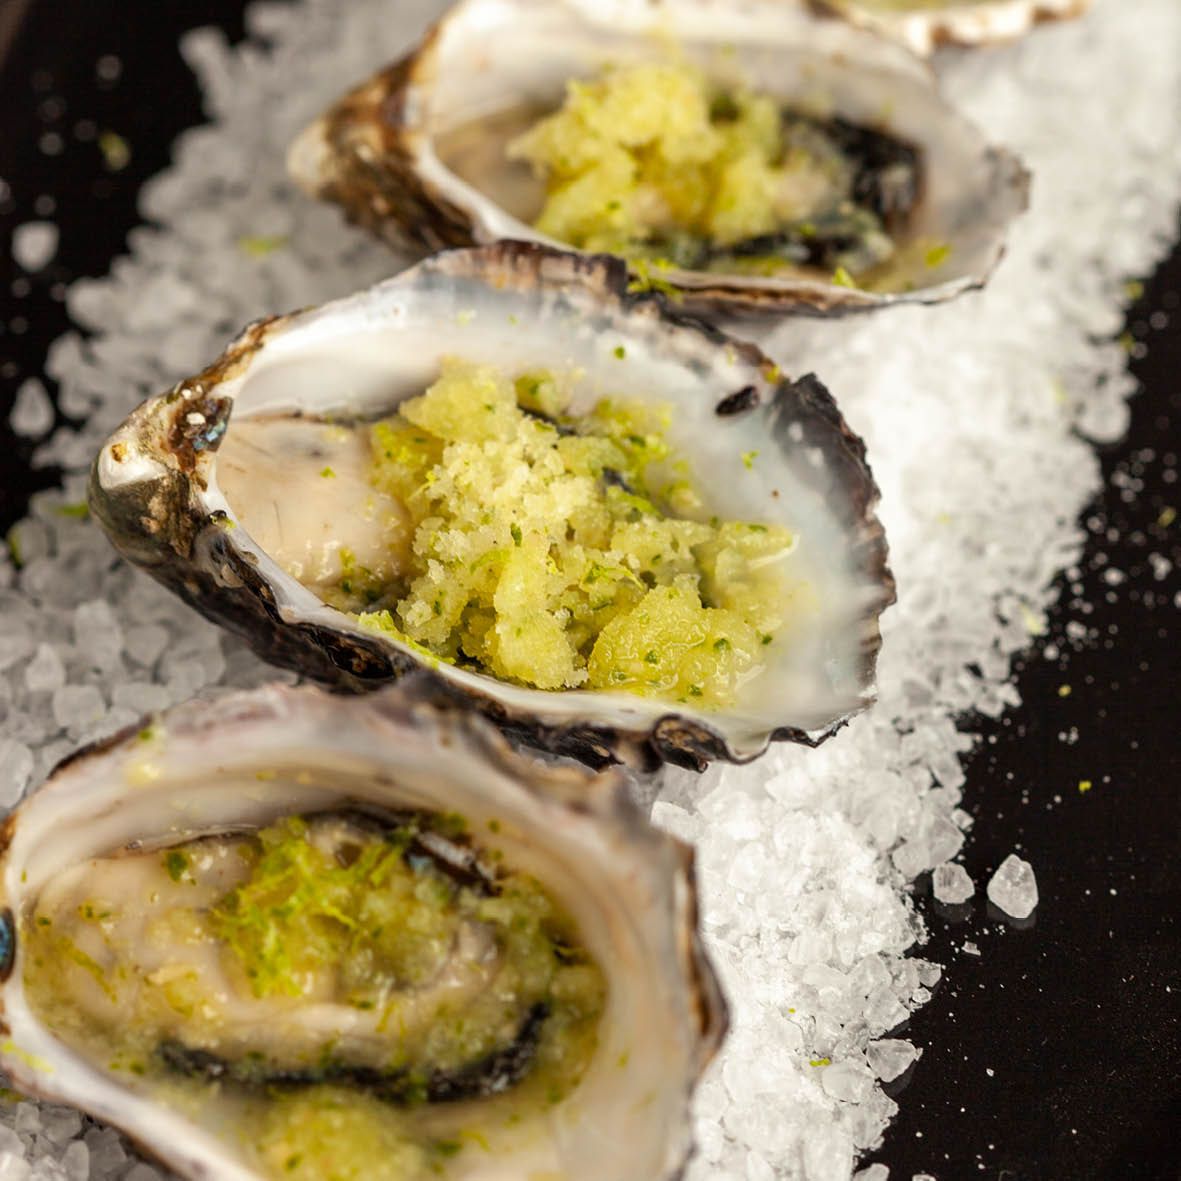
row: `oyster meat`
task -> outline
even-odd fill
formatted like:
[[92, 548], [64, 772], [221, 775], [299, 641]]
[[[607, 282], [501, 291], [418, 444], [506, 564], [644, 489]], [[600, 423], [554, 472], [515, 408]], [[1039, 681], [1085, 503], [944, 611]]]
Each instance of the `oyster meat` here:
[[[1002, 253], [1007, 225], [1026, 206], [1028, 176], [1016, 158], [993, 146], [946, 104], [926, 67], [900, 46], [848, 24], [793, 4], [728, 4], [691, 0], [639, 5], [620, 0], [460, 0], [411, 54], [346, 95], [298, 138], [289, 155], [290, 173], [311, 194], [341, 203], [350, 217], [399, 246], [427, 250], [513, 238], [556, 243], [543, 179], [521, 157], [521, 134], [539, 117], [558, 110], [571, 83], [585, 87], [605, 71], [673, 63], [705, 77], [724, 106], [756, 101], [791, 113], [814, 158], [857, 173], [864, 163], [866, 144], [890, 145], [897, 164], [905, 161], [911, 195], [889, 220], [883, 254], [880, 211], [851, 199], [839, 182], [817, 206], [826, 225], [794, 212], [800, 201], [776, 201], [782, 223], [770, 234], [757, 232], [713, 244], [725, 248], [741, 242], [740, 254], [669, 247], [636, 274], [678, 294], [691, 309], [728, 313], [777, 312], [790, 308], [823, 313], [866, 309], [898, 302], [943, 300], [984, 283]], [[589, 157], [610, 159], [622, 189], [613, 196], [595, 182], [593, 200], [607, 226], [658, 202], [677, 204], [691, 186], [672, 176], [664, 191], [653, 180], [652, 165], [660, 135], [632, 118], [632, 159], [618, 146], [595, 153], [590, 133], [553, 160], [571, 171], [568, 188], [586, 188]], [[753, 201], [768, 183], [798, 191], [797, 177], [774, 183], [785, 158], [802, 150], [788, 129], [760, 165], [749, 152], [722, 177], [702, 182], [724, 210]], [[806, 265], [799, 271], [766, 265], [767, 249]], [[626, 133], [620, 120], [602, 117], [607, 139]], [[808, 251], [839, 233], [844, 249]], [[866, 265], [860, 283], [841, 255]], [[699, 145], [719, 131], [706, 128], [686, 141]], [[513, 53], [489, 53], [489, 45], [510, 43]], [[679, 119], [689, 108], [679, 100], [670, 109]], [[661, 207], [653, 220], [667, 224], [670, 210]]]
[[617, 1181], [676, 1176], [689, 1149], [687, 1095], [725, 1030], [725, 1009], [695, 933], [691, 857], [685, 847], [651, 829], [629, 802], [621, 778], [520, 761], [481, 722], [431, 700], [419, 687], [357, 699], [281, 687], [184, 707], [64, 765], [7, 820], [0, 883], [8, 957], [0, 993], [8, 1029], [0, 1063], [21, 1090], [75, 1104], [124, 1130], [172, 1168], [189, 1178], [415, 1181], [429, 1177]]
[[[443, 687], [538, 746], [595, 762], [622, 759], [639, 764], [754, 758], [775, 737], [816, 743], [870, 700], [880, 612], [894, 595], [864, 451], [814, 377], [791, 381], [753, 347], [671, 314], [657, 296], [628, 292], [626, 269], [617, 261], [510, 243], [445, 254], [349, 300], [253, 326], [208, 370], [138, 409], [103, 448], [93, 469], [91, 506], [118, 548], [209, 616], [241, 633], [264, 657], [351, 690], [367, 690], [422, 666]], [[519, 451], [546, 468], [548, 484], [515, 459]], [[476, 402], [459, 403], [462, 379], [475, 383]]]

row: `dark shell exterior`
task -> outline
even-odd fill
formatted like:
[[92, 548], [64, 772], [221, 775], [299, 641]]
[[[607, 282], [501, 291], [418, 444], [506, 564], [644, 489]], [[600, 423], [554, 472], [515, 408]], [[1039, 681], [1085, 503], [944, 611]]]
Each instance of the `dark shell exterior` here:
[[[619, 259], [556, 251], [530, 243], [504, 242], [491, 247], [440, 254], [351, 302], [454, 298], [459, 308], [476, 295], [519, 301], [525, 351], [544, 323], [551, 339], [563, 333], [627, 340], [628, 351], [677, 358], [687, 383], [704, 382], [716, 369], [714, 401], [687, 408], [711, 418], [715, 435], [744, 423], [776, 440], [784, 456], [805, 450], [820, 458], [805, 474], [815, 496], [829, 504], [860, 591], [848, 645], [854, 667], [839, 707], [814, 723], [771, 726], [743, 745], [727, 733], [725, 715], [687, 716], [672, 705], [619, 716], [595, 708], [596, 695], [514, 689], [488, 676], [457, 678], [452, 666], [436, 662], [424, 671], [439, 693], [474, 708], [524, 743], [599, 766], [618, 760], [649, 771], [664, 762], [700, 769], [711, 760], [750, 761], [778, 739], [816, 745], [871, 702], [880, 634], [877, 617], [895, 599], [883, 531], [874, 511], [878, 496], [861, 441], [848, 427], [827, 391], [813, 376], [791, 381], [759, 349], [678, 312], [659, 295], [629, 292], [627, 269]], [[222, 509], [211, 508], [207, 493], [219, 442], [231, 419], [232, 388], [271, 339], [297, 332], [306, 318], [322, 314], [345, 320], [344, 301], [317, 311], [269, 319], [249, 326], [212, 366], [137, 408], [100, 451], [91, 474], [90, 507], [117, 550], [213, 621], [239, 635], [265, 660], [349, 692], [371, 691], [427, 665], [420, 655], [324, 606], [311, 617], [287, 603], [274, 569]], [[438, 329], [454, 352], [455, 324], [444, 319]]]

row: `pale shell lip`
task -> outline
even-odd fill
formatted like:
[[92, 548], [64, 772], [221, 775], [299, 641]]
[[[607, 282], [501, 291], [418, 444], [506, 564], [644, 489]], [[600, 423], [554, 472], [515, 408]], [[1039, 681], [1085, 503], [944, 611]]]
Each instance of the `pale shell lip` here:
[[[682, 35], [739, 47], [759, 41], [790, 46], [802, 38], [818, 59], [851, 78], [863, 65], [890, 77], [896, 92], [906, 94], [911, 135], [937, 164], [947, 155], [946, 173], [972, 172], [972, 193], [955, 195], [955, 206], [935, 220], [965, 232], [962, 246], [951, 233], [952, 262], [909, 290], [880, 293], [813, 279], [732, 276], [668, 269], [658, 278], [680, 292], [689, 311], [726, 316], [774, 316], [787, 311], [818, 315], [843, 314], [910, 303], [937, 304], [984, 285], [1003, 256], [1008, 224], [1028, 207], [1030, 174], [1008, 150], [986, 143], [975, 127], [948, 107], [925, 64], [897, 44], [797, 4], [717, 4], [707, 0], [667, 0], [640, 6], [609, 0], [597, 5], [582, 0], [543, 0], [554, 20], [566, 20], [563, 36], [573, 39], [601, 34], [604, 28], [643, 44]], [[431, 131], [432, 100], [451, 53], [473, 27], [472, 37], [488, 37], [487, 23], [536, 13], [542, 0], [460, 0], [406, 57], [381, 71], [342, 98], [294, 141], [287, 158], [290, 176], [311, 195], [339, 203], [350, 218], [400, 249], [427, 251], [515, 238], [567, 249], [509, 213], [451, 171], [438, 156]]]
[[927, 57], [944, 44], [971, 47], [1012, 41], [1025, 35], [1041, 23], [1080, 17], [1090, 9], [1095, 0], [982, 0], [978, 3], [954, 6], [944, 10], [876, 11], [864, 7], [855, 0], [806, 0], [819, 11], [836, 13], [851, 22], [897, 40], [919, 55]]
[[[850, 589], [830, 617], [848, 630], [839, 678], [817, 673], [818, 699], [775, 704], [775, 724], [623, 694], [524, 689], [440, 662], [428, 668], [437, 685], [523, 741], [597, 765], [619, 760], [649, 770], [665, 760], [700, 769], [711, 758], [745, 763], [761, 754], [774, 739], [817, 745], [873, 700], [874, 669], [881, 640], [877, 617], [895, 598], [882, 529], [874, 511], [878, 496], [861, 441], [848, 429], [829, 395], [815, 378], [787, 379], [758, 348], [676, 312], [659, 295], [629, 293], [627, 268], [617, 259], [551, 250], [533, 243], [504, 242], [491, 247], [441, 254], [350, 300], [252, 325], [208, 369], [138, 408], [101, 449], [91, 475], [91, 508], [117, 549], [209, 617], [243, 636], [263, 658], [352, 691], [368, 691], [424, 665], [422, 657], [392, 638], [367, 630], [323, 602], [279, 568], [235, 522], [213, 475], [214, 452], [237, 395], [264, 350], [283, 360], [298, 359], [300, 340], [330, 350], [335, 333], [391, 322], [403, 326], [417, 300], [470, 299], [474, 289], [490, 300], [510, 299], [523, 316], [547, 317], [555, 349], [591, 347], [617, 367], [604, 333], [628, 343], [628, 356], [644, 354], [676, 368], [679, 388], [715, 391], [708, 402], [682, 401], [683, 411], [716, 437], [738, 440], [740, 430], [771, 431], [774, 456], [787, 473], [792, 451], [807, 452], [806, 489], [838, 530], [834, 548], [850, 571]], [[722, 406], [736, 390], [743, 395], [738, 406]], [[461, 330], [442, 319], [448, 341]]]
[[[320, 771], [336, 756], [351, 766], [372, 764], [374, 778], [367, 799], [396, 806], [404, 797], [399, 774], [414, 782], [436, 773], [444, 780], [439, 807], [446, 807], [448, 782], [464, 782], [464, 797], [486, 798], [488, 808], [533, 817], [542, 838], [551, 839], [560, 827], [565, 845], [582, 849], [589, 869], [583, 874], [620, 898], [635, 895], [627, 910], [630, 948], [640, 949], [651, 970], [661, 964], [661, 993], [669, 1004], [668, 1035], [676, 1040], [663, 1104], [669, 1119], [656, 1181], [675, 1181], [692, 1148], [687, 1106], [692, 1090], [724, 1040], [728, 1022], [726, 1003], [700, 938], [692, 849], [650, 825], [633, 803], [619, 772], [596, 773], [574, 766], [550, 766], [516, 755], [488, 724], [438, 697], [428, 679], [421, 677], [364, 698], [340, 697], [310, 686], [274, 686], [181, 705], [70, 755], [0, 826], [0, 908], [8, 925], [40, 887], [50, 861], [69, 856], [52, 847], [64, 841], [90, 857], [111, 833], [143, 835], [144, 815], [157, 816], [158, 834], [175, 833], [227, 814], [235, 824], [254, 809], [263, 815], [301, 808], [288, 787], [303, 801], [328, 796], [332, 788], [309, 785], [250, 790], [217, 788], [217, 774], [246, 774], [303, 747], [323, 747]], [[0, 984], [0, 1067], [24, 1093], [74, 1105], [122, 1130], [150, 1154], [188, 1179], [260, 1180], [212, 1135], [90, 1065], [39, 1025], [23, 995], [20, 942]], [[154, 737], [146, 744], [139, 734], [150, 723]], [[150, 759], [154, 778], [141, 774]]]

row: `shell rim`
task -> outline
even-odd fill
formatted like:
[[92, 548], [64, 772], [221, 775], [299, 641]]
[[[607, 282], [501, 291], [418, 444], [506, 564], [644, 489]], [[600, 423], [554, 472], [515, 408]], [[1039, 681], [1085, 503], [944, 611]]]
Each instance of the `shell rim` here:
[[925, 59], [942, 47], [955, 46], [971, 48], [1008, 43], [1022, 38], [1041, 24], [1076, 19], [1086, 14], [1095, 0], [979, 0], [975, 3], [941, 11], [918, 9], [876, 12], [862, 8], [857, 0], [805, 0], [816, 12], [837, 17], [895, 40]]

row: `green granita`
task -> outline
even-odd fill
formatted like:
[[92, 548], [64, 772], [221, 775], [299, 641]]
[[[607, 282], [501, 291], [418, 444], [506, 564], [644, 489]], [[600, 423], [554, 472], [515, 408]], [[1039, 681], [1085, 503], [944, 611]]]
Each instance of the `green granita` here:
[[[717, 708], [732, 703], [740, 687], [763, 667], [768, 656], [763, 637], [778, 632], [791, 610], [793, 589], [784, 572], [794, 538], [782, 525], [711, 520], [686, 463], [669, 452], [669, 410], [634, 400], [601, 398], [586, 415], [571, 416], [571, 376], [541, 371], [512, 378], [491, 366], [447, 358], [438, 379], [423, 395], [403, 402], [395, 416], [371, 427], [373, 486], [404, 504], [414, 529], [411, 559], [397, 584], [375, 589], [350, 567], [350, 585], [363, 585], [380, 608], [358, 616], [365, 626], [391, 634], [440, 660], [459, 663], [510, 681], [544, 689], [624, 690]], [[754, 464], [735, 456], [735, 478]]]

